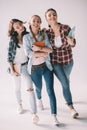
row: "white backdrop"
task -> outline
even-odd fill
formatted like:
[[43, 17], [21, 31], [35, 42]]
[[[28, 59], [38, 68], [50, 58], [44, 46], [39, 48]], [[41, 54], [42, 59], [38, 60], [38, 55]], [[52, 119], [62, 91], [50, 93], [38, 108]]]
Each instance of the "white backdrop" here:
[[[76, 36], [77, 44], [75, 48], [73, 48], [74, 62], [75, 62], [71, 76], [71, 87], [73, 90], [74, 96], [75, 94], [74, 98], [78, 98], [81, 100], [87, 100], [87, 94], [86, 96], [87, 87], [86, 89], [87, 83], [87, 60], [86, 56], [87, 44], [86, 46], [87, 40], [87, 25], [86, 27], [87, 21], [87, 13], [86, 15], [87, 9], [87, 0], [0, 0], [0, 86], [1, 88], [2, 90], [1, 83], [4, 83], [5, 87], [6, 85], [6, 79], [8, 75], [7, 74], [7, 58], [6, 60], [7, 52], [8, 40], [7, 33], [9, 20], [13, 18], [17, 18], [28, 22], [31, 16], [34, 14], [40, 15], [42, 19], [43, 23], [42, 22], [42, 27], [47, 27], [47, 23], [46, 23], [44, 15], [46, 10], [49, 8], [53, 8], [58, 12], [59, 22], [70, 25], [71, 27], [76, 26]], [[26, 23], [26, 27], [28, 27], [28, 26]]]

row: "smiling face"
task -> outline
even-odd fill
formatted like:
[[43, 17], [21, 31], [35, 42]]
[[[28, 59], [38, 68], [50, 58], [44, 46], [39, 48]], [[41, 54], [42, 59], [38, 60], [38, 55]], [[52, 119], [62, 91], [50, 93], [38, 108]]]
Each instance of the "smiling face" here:
[[57, 14], [55, 10], [50, 10], [45, 13], [46, 20], [50, 26], [51, 25], [57, 23]]
[[24, 30], [24, 28], [23, 23], [19, 22], [14, 22], [13, 26], [14, 30], [15, 31], [19, 34], [21, 34]]
[[36, 31], [39, 31], [41, 23], [41, 18], [39, 16], [35, 15], [33, 16], [32, 17], [29, 23], [30, 27], [31, 25], [32, 31], [38, 30]]

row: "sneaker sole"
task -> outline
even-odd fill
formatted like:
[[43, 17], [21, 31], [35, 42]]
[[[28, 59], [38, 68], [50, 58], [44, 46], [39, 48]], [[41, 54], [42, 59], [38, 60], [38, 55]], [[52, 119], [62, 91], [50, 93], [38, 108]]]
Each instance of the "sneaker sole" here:
[[39, 122], [39, 118], [38, 117], [34, 117], [36, 118], [33, 118], [33, 123], [36, 124]]
[[77, 113], [73, 115], [73, 117], [74, 119], [78, 117], [80, 115]]

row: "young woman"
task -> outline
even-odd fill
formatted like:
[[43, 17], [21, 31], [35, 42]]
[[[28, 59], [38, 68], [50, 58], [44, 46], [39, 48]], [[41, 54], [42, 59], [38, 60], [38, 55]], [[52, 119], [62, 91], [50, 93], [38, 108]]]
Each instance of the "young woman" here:
[[76, 43], [75, 38], [71, 36], [72, 37], [68, 37], [69, 35], [69, 33], [71, 29], [68, 25], [65, 25], [60, 23], [59, 24], [57, 20], [58, 20], [57, 12], [53, 9], [51, 8], [46, 11], [45, 16], [47, 22], [49, 26], [49, 30], [48, 28], [47, 33], [52, 47], [53, 49], [53, 51], [50, 56], [51, 56], [51, 61], [53, 68], [53, 70], [56, 76], [59, 80], [61, 82], [63, 91], [63, 95], [67, 103], [67, 104], [69, 107], [70, 108], [72, 117], [75, 118], [79, 115], [77, 112], [74, 108], [72, 100], [72, 97], [70, 89], [70, 81], [69, 79], [70, 75], [73, 65], [72, 48], [73, 47], [74, 47]]
[[33, 115], [33, 122], [36, 123], [37, 123], [39, 119], [37, 115], [36, 116], [37, 111], [36, 106], [36, 102], [34, 93], [33, 86], [31, 78], [28, 73], [27, 69], [28, 57], [25, 55], [23, 47], [23, 36], [26, 34], [28, 34], [28, 32], [26, 32], [26, 28], [24, 26], [22, 21], [17, 19], [12, 19], [9, 24], [8, 35], [10, 38], [8, 50], [8, 62], [10, 67], [10, 71], [12, 76], [14, 80], [15, 88], [15, 92], [18, 104], [18, 113], [23, 113], [23, 109], [21, 95], [21, 77], [23, 77], [26, 82], [27, 91], [29, 96], [29, 101], [31, 109], [31, 111]]
[[[53, 124], [55, 125], [59, 125], [59, 123], [56, 116], [57, 114], [56, 101], [53, 85], [53, 77], [52, 66], [51, 66], [49, 54], [53, 52], [52, 51], [47, 35], [40, 30], [41, 23], [41, 19], [38, 15], [34, 15], [33, 17], [32, 15], [30, 22], [29, 21], [30, 34], [26, 34], [23, 38], [25, 52], [28, 57], [29, 57], [28, 68], [29, 73], [35, 85], [36, 92], [38, 100], [42, 101], [41, 100], [42, 96], [41, 98], [42, 82], [42, 76], [44, 77], [46, 85], [46, 87], [50, 102], [51, 113], [53, 118]], [[38, 41], [38, 46], [37, 44]]]

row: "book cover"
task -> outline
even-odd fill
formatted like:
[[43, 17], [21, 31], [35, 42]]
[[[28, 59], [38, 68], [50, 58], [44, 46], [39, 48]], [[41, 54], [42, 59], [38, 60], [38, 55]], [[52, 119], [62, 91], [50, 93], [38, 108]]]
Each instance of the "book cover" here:
[[75, 33], [76, 27], [74, 26], [70, 31], [68, 35], [68, 37], [73, 38], [75, 38]]
[[45, 43], [41, 41], [39, 42], [34, 42], [34, 45], [41, 47], [44, 47], [45, 45]]

